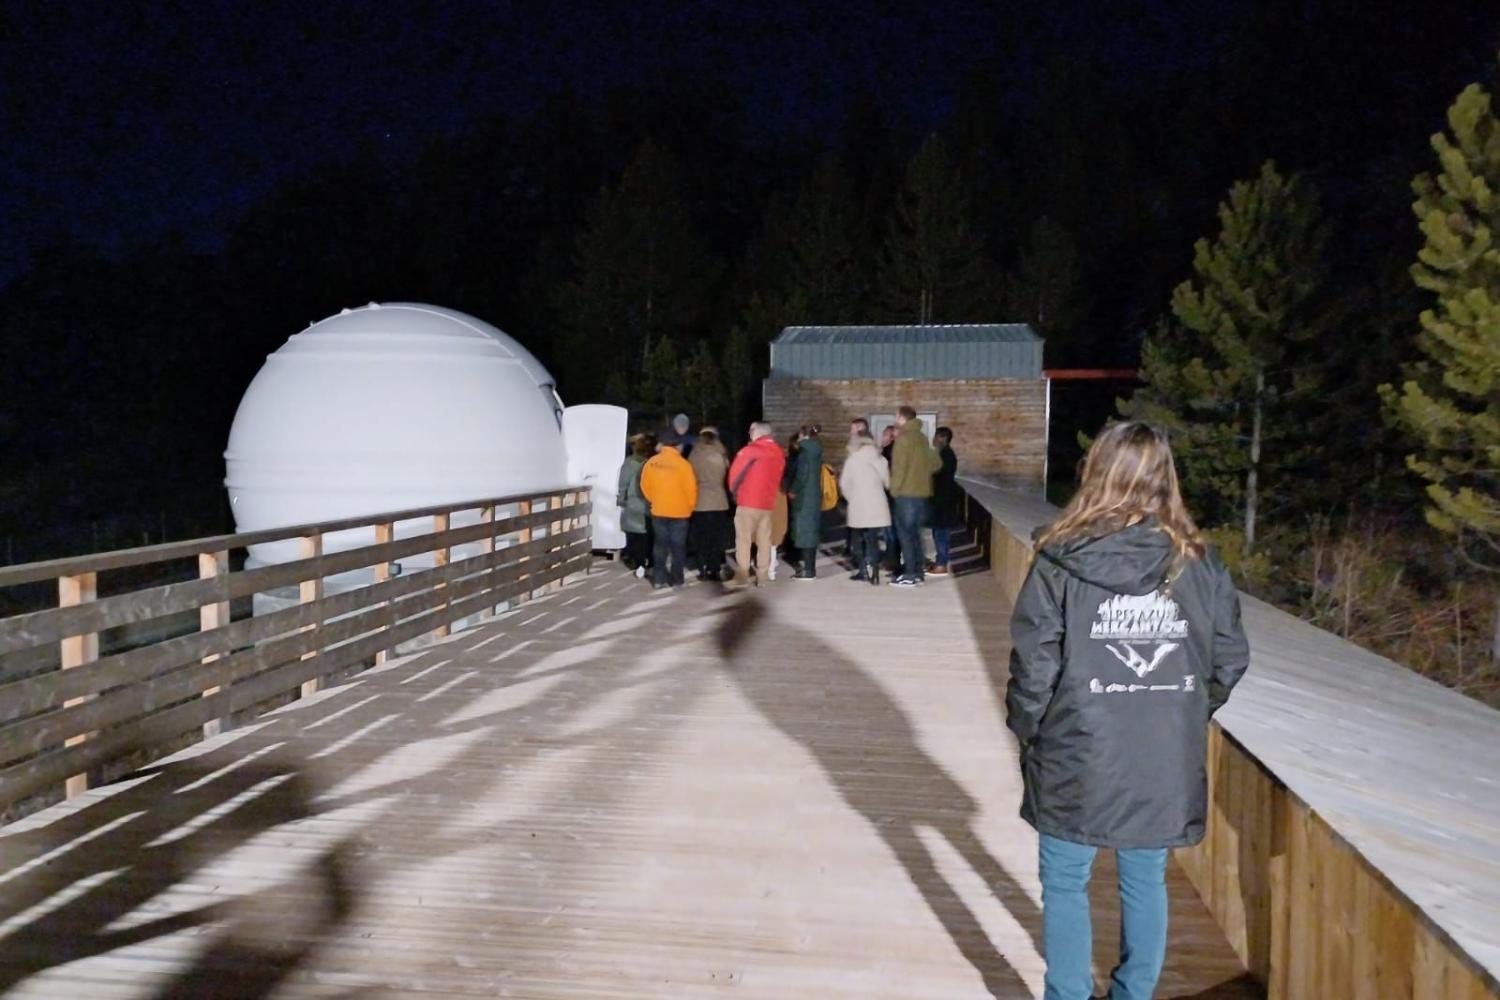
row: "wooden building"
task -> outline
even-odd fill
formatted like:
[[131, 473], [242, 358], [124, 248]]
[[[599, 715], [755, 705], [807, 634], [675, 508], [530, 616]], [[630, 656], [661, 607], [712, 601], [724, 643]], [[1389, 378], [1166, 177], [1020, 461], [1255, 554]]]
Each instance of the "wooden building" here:
[[800, 425], [815, 423], [824, 428], [825, 455], [835, 464], [843, 460], [848, 422], [858, 416], [868, 419], [876, 436], [903, 404], [919, 412], [929, 436], [938, 425], [952, 428], [961, 466], [967, 472], [998, 476], [1019, 486], [1040, 486], [1045, 479], [1048, 390], [1042, 367], [1042, 339], [1025, 324], [971, 324], [967, 325], [787, 327], [771, 345], [770, 374], [763, 384], [763, 413], [781, 438]]

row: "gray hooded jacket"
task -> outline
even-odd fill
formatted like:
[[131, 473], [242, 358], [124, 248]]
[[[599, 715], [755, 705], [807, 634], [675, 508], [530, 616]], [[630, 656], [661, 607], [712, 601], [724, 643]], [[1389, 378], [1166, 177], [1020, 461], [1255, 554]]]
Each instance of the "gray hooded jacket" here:
[[1018, 596], [1012, 622], [1011, 674], [1007, 689], [1007, 722], [1021, 743], [1024, 790], [1022, 816], [1040, 832], [1072, 842], [1112, 848], [1186, 847], [1203, 839], [1206, 814], [1206, 743], [1208, 719], [1223, 703], [1248, 666], [1248, 644], [1241, 624], [1239, 596], [1224, 566], [1213, 554], [1187, 561], [1168, 586], [1176, 562], [1173, 542], [1153, 519], [1102, 537], [1071, 540], [1040, 550]]

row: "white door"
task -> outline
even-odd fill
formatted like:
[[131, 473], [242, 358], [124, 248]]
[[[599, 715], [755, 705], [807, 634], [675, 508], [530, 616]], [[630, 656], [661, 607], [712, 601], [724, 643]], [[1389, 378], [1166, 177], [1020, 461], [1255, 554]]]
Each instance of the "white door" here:
[[564, 408], [562, 416], [562, 427], [567, 456], [567, 476], [570, 485], [588, 485], [592, 491], [591, 519], [594, 549], [609, 550], [622, 548], [626, 540], [621, 524], [621, 514], [616, 495], [618, 479], [625, 452], [629, 413], [624, 408], [602, 404], [582, 404]]
[[[868, 417], [872, 434], [878, 443], [885, 428], [895, 424], [896, 416], [893, 412], [883, 414], [873, 414]], [[924, 433], [931, 444], [937, 425], [937, 414], [933, 412], [918, 413], [918, 418], [922, 425]]]

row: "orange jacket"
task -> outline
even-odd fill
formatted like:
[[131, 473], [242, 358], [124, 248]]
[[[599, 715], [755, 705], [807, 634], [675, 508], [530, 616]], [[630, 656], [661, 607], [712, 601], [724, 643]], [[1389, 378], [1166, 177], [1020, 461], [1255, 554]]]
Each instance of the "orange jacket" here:
[[697, 483], [693, 468], [676, 448], [665, 447], [644, 464], [641, 474], [641, 491], [650, 504], [652, 516], [671, 518], [689, 518], [693, 513], [697, 498]]

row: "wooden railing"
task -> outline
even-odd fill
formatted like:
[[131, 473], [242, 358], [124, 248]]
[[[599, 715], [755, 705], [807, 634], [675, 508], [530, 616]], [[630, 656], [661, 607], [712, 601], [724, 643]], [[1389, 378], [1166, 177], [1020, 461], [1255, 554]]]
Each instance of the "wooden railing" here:
[[[453, 624], [530, 596], [588, 568], [591, 542], [587, 490], [570, 488], [159, 545], [0, 568], [0, 595], [55, 584], [57, 605], [0, 618], [0, 809], [63, 784], [75, 796], [110, 768], [137, 767], [201, 734], [213, 735], [227, 719], [318, 690], [320, 681], [382, 660], [402, 643], [447, 635]], [[295, 558], [245, 569], [241, 551], [294, 546]], [[249, 613], [258, 594], [262, 613]], [[111, 638], [101, 656], [101, 634]]]

